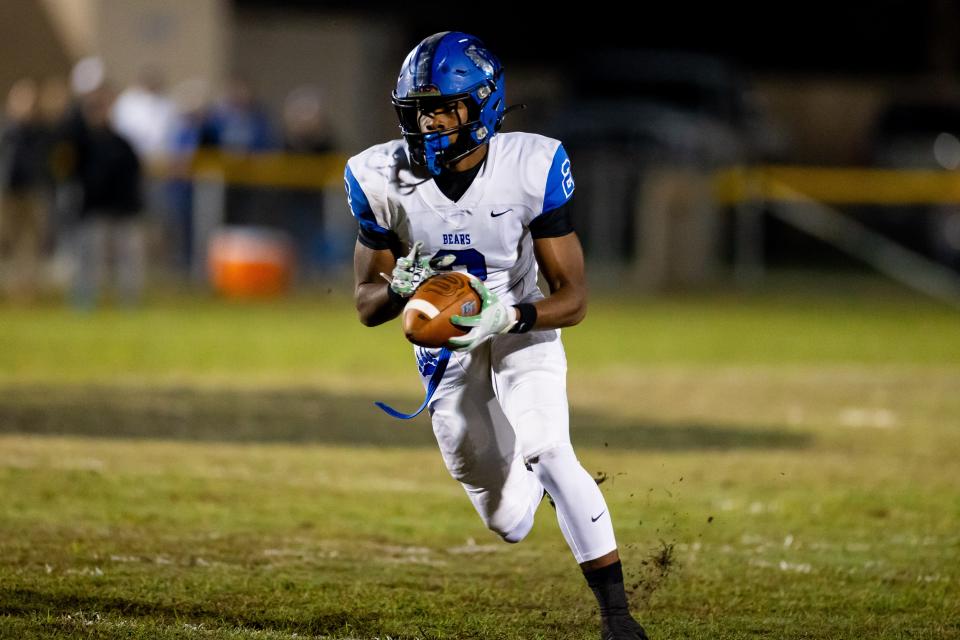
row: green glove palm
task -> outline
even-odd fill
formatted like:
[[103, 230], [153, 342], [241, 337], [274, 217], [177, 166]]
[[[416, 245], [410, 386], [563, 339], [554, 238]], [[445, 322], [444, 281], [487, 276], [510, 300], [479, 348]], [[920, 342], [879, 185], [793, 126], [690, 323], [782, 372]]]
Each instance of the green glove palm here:
[[454, 351], [469, 352], [494, 335], [507, 333], [516, 323], [515, 309], [503, 303], [495, 293], [487, 288], [479, 278], [471, 276], [471, 285], [480, 296], [482, 303], [480, 314], [472, 316], [453, 315], [450, 322], [458, 326], [470, 329], [466, 335], [448, 340]]
[[449, 267], [456, 259], [454, 255], [448, 254], [439, 258], [419, 255], [423, 242], [417, 240], [408, 255], [397, 259], [396, 264], [390, 276], [382, 272], [379, 274], [390, 283], [390, 288], [399, 295], [404, 298], [410, 297], [423, 282], [440, 271]]

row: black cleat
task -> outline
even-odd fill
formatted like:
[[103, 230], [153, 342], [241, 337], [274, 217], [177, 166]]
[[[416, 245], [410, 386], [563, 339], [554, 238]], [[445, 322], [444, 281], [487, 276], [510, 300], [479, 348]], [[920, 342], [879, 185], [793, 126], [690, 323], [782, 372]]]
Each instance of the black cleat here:
[[601, 632], [601, 640], [649, 640], [642, 626], [628, 614], [624, 615], [612, 616], [605, 618], [601, 618], [602, 627]]

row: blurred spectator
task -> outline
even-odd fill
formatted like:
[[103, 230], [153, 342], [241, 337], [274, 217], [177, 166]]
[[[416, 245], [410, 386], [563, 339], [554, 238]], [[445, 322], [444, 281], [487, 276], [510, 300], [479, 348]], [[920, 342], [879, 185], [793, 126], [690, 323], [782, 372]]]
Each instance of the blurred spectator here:
[[77, 159], [76, 176], [82, 189], [78, 236], [78, 261], [73, 293], [74, 303], [81, 308], [91, 308], [97, 304], [106, 283], [110, 266], [114, 267], [117, 290], [122, 303], [128, 305], [136, 304], [141, 298], [145, 275], [145, 242], [141, 211], [141, 174], [140, 163], [131, 145], [111, 127], [109, 116], [113, 100], [112, 90], [105, 84], [81, 96], [80, 103], [81, 126], [73, 132]]
[[40, 261], [46, 223], [46, 204], [44, 196], [44, 187], [46, 183], [48, 147], [40, 117], [40, 93], [38, 84], [34, 79], [24, 78], [15, 83], [9, 92], [6, 104], [6, 120], [0, 144], [0, 235], [0, 256], [3, 260], [3, 284], [12, 299], [28, 302], [36, 295], [39, 281]]
[[128, 140], [140, 157], [145, 159], [165, 157], [169, 153], [176, 110], [172, 99], [165, 94], [163, 77], [158, 70], [149, 68], [141, 73], [137, 82], [120, 93], [112, 109], [111, 118], [114, 129]]
[[213, 134], [208, 128], [210, 101], [210, 87], [204, 79], [192, 78], [179, 83], [173, 88], [172, 97], [175, 110], [170, 149], [173, 159], [173, 174], [177, 177], [168, 184], [168, 202], [170, 215], [167, 235], [172, 241], [172, 252], [175, 268], [186, 274], [190, 273], [193, 261], [193, 183], [188, 174], [194, 155], [200, 147], [213, 144]]
[[48, 193], [49, 233], [47, 237], [52, 258], [50, 275], [57, 284], [69, 283], [73, 261], [73, 242], [76, 212], [79, 207], [79, 186], [71, 178], [75, 172], [76, 159], [75, 150], [66, 131], [71, 105], [71, 96], [67, 80], [62, 77], [50, 77], [45, 80], [41, 88], [40, 101], [41, 118], [49, 146], [48, 158], [51, 182]]
[[[308, 272], [313, 266], [324, 266], [331, 256], [331, 248], [323, 226], [323, 192], [315, 189], [294, 189], [286, 192], [284, 198], [285, 226], [295, 242], [300, 272]], [[321, 154], [330, 152], [334, 148], [326, 121], [322, 94], [319, 88], [311, 85], [303, 85], [293, 90], [285, 99], [283, 110], [283, 128], [284, 150], [294, 154]]]
[[[212, 108], [205, 130], [214, 145], [224, 152], [238, 154], [268, 151], [276, 148], [277, 144], [267, 112], [257, 98], [249, 82], [242, 77], [236, 76], [230, 80], [223, 99]], [[231, 224], [276, 225], [275, 214], [277, 207], [277, 195], [275, 191], [231, 184], [226, 189], [225, 222]]]
[[322, 91], [313, 85], [303, 85], [290, 92], [285, 100], [283, 110], [283, 134], [285, 150], [294, 153], [326, 153], [332, 150], [334, 145], [328, 133], [329, 129], [326, 120]]
[[70, 155], [71, 151], [67, 146], [58, 145], [61, 140], [71, 107], [71, 97], [67, 82], [64, 78], [55, 76], [45, 79], [41, 87], [39, 103], [40, 119], [46, 132], [51, 155], [49, 159], [50, 176], [54, 182], [65, 179], [74, 171], [75, 159]]
[[251, 86], [244, 78], [233, 77], [228, 85], [225, 97], [213, 108], [209, 116], [208, 125], [213, 144], [225, 151], [238, 153], [270, 150], [276, 146], [267, 113], [257, 99]]
[[70, 79], [70, 84], [73, 94], [78, 97], [82, 97], [99, 89], [104, 85], [105, 79], [105, 67], [102, 59], [97, 56], [88, 56], [78, 61], [71, 70]]
[[[142, 163], [146, 165], [163, 163], [169, 159], [172, 151], [176, 109], [173, 99], [167, 95], [163, 76], [159, 69], [148, 67], [141, 71], [137, 81], [119, 94], [111, 112], [111, 121], [114, 129], [132, 145]], [[162, 239], [166, 240], [176, 237], [178, 225], [172, 224], [171, 206], [166, 179], [145, 175], [143, 183], [144, 211], [150, 228], [163, 229]], [[173, 254], [173, 247], [165, 246], [167, 256]], [[147, 175], [153, 172], [143, 171]]]

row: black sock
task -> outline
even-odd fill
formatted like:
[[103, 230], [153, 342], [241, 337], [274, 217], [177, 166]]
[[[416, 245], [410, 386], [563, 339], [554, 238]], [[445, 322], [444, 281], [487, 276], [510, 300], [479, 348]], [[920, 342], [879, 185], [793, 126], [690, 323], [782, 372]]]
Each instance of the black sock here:
[[584, 572], [584, 576], [597, 599], [600, 609], [601, 616], [605, 618], [615, 616], [627, 615], [629, 611], [624, 585], [621, 561], [617, 562], [595, 570]]

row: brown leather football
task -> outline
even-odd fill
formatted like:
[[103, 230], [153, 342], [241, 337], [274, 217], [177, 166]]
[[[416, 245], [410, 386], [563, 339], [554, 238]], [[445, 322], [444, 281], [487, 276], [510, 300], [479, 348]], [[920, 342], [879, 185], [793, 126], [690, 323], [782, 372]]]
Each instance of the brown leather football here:
[[435, 348], [444, 346], [450, 338], [463, 336], [466, 332], [449, 322], [453, 315], [469, 316], [478, 314], [481, 309], [481, 299], [470, 284], [470, 277], [460, 272], [444, 272], [431, 277], [418, 287], [414, 294], [406, 304], [402, 316], [402, 324], [405, 335], [409, 341], [420, 346]]

